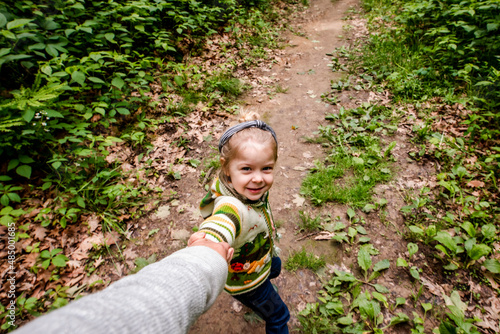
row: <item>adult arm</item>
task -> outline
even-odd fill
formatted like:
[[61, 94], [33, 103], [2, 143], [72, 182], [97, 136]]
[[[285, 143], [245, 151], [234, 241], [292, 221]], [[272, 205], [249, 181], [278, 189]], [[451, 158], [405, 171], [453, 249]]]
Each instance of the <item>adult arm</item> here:
[[220, 252], [203, 245], [195, 245], [178, 251], [158, 262], [147, 266], [138, 273], [119, 280], [100, 292], [84, 297], [48, 314], [36, 319], [15, 331], [14, 334], [89, 333], [95, 334], [106, 333], [186, 333], [195, 320], [211, 306], [222, 290], [227, 277], [227, 262]]

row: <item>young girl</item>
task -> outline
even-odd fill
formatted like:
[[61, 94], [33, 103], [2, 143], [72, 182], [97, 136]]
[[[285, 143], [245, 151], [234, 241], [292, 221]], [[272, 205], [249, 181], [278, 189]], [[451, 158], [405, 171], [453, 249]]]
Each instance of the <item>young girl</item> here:
[[275, 131], [264, 122], [258, 120], [241, 123], [228, 129], [221, 138], [219, 144], [221, 167], [219, 177], [215, 179], [209, 192], [201, 202], [200, 209], [205, 221], [201, 224], [199, 232], [205, 232], [205, 238], [215, 242], [227, 242], [234, 250], [234, 255], [228, 266], [228, 278], [224, 289], [235, 298], [250, 308], [266, 321], [266, 333], [288, 333], [287, 323], [290, 317], [288, 309], [269, 280], [277, 277], [281, 270], [281, 261], [277, 254], [274, 242], [275, 229], [268, 201], [268, 190], [272, 187], [278, 147]]

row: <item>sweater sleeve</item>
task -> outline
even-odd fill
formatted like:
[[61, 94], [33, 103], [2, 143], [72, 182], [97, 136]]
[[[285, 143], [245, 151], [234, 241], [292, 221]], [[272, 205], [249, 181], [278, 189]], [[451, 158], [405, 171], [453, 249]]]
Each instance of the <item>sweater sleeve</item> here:
[[242, 222], [242, 218], [244, 211], [244, 205], [238, 200], [229, 196], [223, 196], [216, 199], [212, 215], [205, 219], [205, 220], [200, 226], [199, 231], [205, 233], [207, 239], [216, 242], [226, 242], [232, 247], [236, 238], [240, 234]]
[[195, 320], [211, 306], [222, 290], [227, 277], [227, 263], [220, 254], [210, 248], [202, 246], [193, 246], [178, 251], [158, 262], [147, 266], [138, 273], [121, 279], [102, 291], [85, 297], [39, 318], [16, 330], [14, 334], [89, 333], [95, 334], [122, 333], [186, 333]]

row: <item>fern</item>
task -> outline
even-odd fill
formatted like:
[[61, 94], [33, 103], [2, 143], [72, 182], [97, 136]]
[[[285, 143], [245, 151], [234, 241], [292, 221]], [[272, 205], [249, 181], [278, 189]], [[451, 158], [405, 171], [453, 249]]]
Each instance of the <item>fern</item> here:
[[15, 127], [25, 124], [24, 120], [21, 118], [10, 119], [6, 117], [7, 118], [4, 118], [0, 119], [0, 132], [11, 132], [13, 131], [12, 128]]

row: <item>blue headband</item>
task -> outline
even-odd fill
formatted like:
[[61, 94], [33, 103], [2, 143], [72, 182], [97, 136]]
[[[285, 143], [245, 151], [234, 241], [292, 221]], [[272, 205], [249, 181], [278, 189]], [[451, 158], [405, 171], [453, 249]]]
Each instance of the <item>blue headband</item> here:
[[271, 133], [277, 145], [278, 145], [277, 138], [276, 134], [273, 129], [264, 122], [259, 120], [255, 120], [253, 121], [249, 121], [242, 123], [236, 125], [230, 128], [222, 135], [220, 139], [218, 148], [221, 153], [222, 148], [230, 139], [233, 135], [245, 129], [255, 127], [260, 129]]

